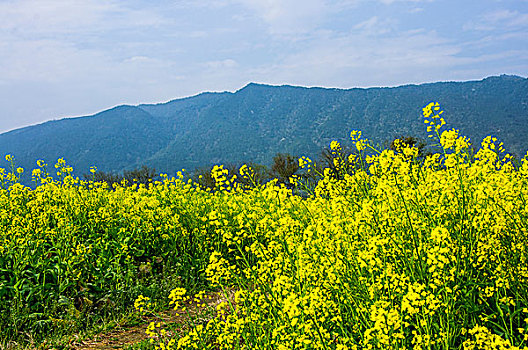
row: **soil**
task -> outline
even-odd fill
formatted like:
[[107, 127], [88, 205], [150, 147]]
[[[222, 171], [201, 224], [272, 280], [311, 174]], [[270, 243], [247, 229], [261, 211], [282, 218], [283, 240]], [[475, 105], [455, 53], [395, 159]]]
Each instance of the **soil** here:
[[[160, 313], [159, 317], [153, 317], [145, 318], [141, 325], [133, 326], [122, 326], [111, 331], [99, 334], [92, 339], [71, 343], [68, 347], [69, 349], [98, 350], [119, 349], [142, 342], [148, 339], [146, 332], [147, 327], [152, 321], [178, 325], [186, 325], [186, 315], [179, 314], [175, 311], [171, 309]], [[204, 301], [209, 308], [214, 308], [221, 302], [227, 300], [222, 292], [207, 294]], [[196, 304], [187, 304], [186, 306], [189, 314], [196, 315]], [[233, 292], [229, 292], [229, 298], [233, 298]]]

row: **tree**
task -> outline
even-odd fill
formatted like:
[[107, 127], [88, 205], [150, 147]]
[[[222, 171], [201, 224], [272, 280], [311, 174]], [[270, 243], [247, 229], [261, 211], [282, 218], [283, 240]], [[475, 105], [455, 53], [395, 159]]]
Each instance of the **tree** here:
[[237, 182], [245, 188], [252, 188], [263, 184], [269, 180], [272, 176], [267, 166], [256, 163], [250, 162], [242, 164], [238, 167]]
[[418, 149], [418, 154], [417, 159], [423, 159], [428, 156], [432, 154], [431, 152], [425, 149], [427, 145], [425, 141], [414, 136], [405, 135], [407, 136], [402, 136], [394, 138], [389, 145], [389, 149], [397, 152], [401, 150], [397, 147], [398, 139], [401, 144], [401, 146], [414, 147]]
[[320, 155], [317, 167], [318, 167], [317, 172], [322, 173], [324, 168], [329, 168], [333, 177], [337, 179], [341, 179], [344, 173], [349, 173], [356, 168], [356, 164], [351, 164], [351, 160], [350, 156], [354, 154], [353, 148], [347, 147], [343, 147], [341, 146], [337, 149], [333, 150], [329, 148], [323, 148]]
[[95, 182], [106, 182], [111, 189], [113, 184], [123, 182], [125, 179], [127, 185], [138, 184], [146, 184], [153, 181], [157, 176], [155, 168], [150, 168], [144, 165], [140, 168], [138, 168], [131, 170], [125, 170], [122, 175], [111, 172], [97, 171], [93, 173], [83, 175], [85, 180], [92, 180]]
[[192, 179], [193, 182], [199, 185], [199, 187], [203, 189], [207, 189], [211, 190], [215, 188], [215, 181], [211, 174], [211, 168], [207, 167], [200, 167], [202, 168], [198, 168], [193, 172]]
[[84, 174], [83, 176], [85, 180], [92, 180], [95, 182], [106, 182], [109, 186], [110, 189], [114, 183], [118, 183], [122, 181], [122, 177], [118, 174], [112, 172], [96, 171], [96, 172], [88, 174]]
[[296, 173], [299, 168], [298, 157], [295, 157], [289, 154], [279, 153], [274, 156], [272, 165], [271, 170], [271, 175], [276, 178], [277, 178], [279, 183], [284, 183], [288, 188], [292, 187], [290, 181], [290, 177]]
[[125, 170], [123, 176], [129, 185], [134, 183], [143, 184], [147, 184], [153, 181], [157, 176], [155, 168], [150, 168], [144, 165], [140, 168], [138, 168], [131, 170]]

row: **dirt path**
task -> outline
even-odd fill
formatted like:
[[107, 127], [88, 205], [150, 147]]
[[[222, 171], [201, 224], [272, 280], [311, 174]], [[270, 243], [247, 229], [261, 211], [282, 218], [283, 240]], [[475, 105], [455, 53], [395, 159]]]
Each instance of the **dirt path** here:
[[73, 349], [100, 350], [107, 349], [120, 349], [126, 346], [137, 344], [147, 339], [145, 331], [147, 327], [148, 323], [138, 326], [120, 328], [107, 333], [99, 334], [93, 339], [72, 344], [70, 348]]
[[[182, 315], [171, 309], [160, 313], [157, 317], [153, 317], [145, 318], [141, 325], [133, 326], [125, 326], [119, 327], [111, 331], [99, 334], [92, 339], [71, 343], [68, 349], [98, 350], [119, 349], [146, 341], [148, 337], [145, 332], [151, 321], [175, 325], [177, 330], [182, 328], [186, 323], [186, 315]], [[215, 308], [221, 302], [227, 300], [222, 292], [208, 294], [203, 300], [207, 308]], [[186, 306], [189, 314], [196, 315], [196, 305], [187, 303]], [[232, 293], [228, 296], [232, 298]]]

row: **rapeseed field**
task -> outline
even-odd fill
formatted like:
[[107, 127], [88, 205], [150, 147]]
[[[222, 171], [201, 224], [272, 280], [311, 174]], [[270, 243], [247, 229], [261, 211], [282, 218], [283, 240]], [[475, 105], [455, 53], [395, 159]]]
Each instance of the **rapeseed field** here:
[[[273, 183], [251, 186], [253, 169], [244, 165], [236, 175], [219, 166], [212, 168], [215, 188], [201, 188], [181, 175], [147, 185], [115, 186], [72, 178], [72, 169], [61, 159], [54, 168], [58, 178], [53, 180], [42, 161], [34, 172], [35, 190], [18, 184], [19, 170], [10, 156], [11, 168], [3, 172], [0, 194], [0, 334], [6, 341], [30, 337], [42, 342], [51, 334], [66, 334], [134, 309], [139, 316], [155, 314], [157, 306], [170, 305], [188, 321], [184, 328], [157, 321], [150, 323], [147, 333], [154, 348], [171, 349], [524, 349], [527, 343], [528, 307], [528, 154], [517, 165], [493, 136], [484, 139], [477, 150], [457, 129], [447, 130], [439, 103], [430, 103], [422, 109], [426, 128], [440, 151], [423, 157], [413, 145], [395, 142], [395, 149], [378, 150], [358, 131], [351, 132], [351, 141], [357, 152], [344, 158], [339, 141], [329, 144], [334, 156], [334, 167], [321, 170], [307, 156], [298, 160], [305, 174], [319, 172], [315, 185], [303, 173], [291, 178], [295, 190]], [[221, 291], [225, 297], [217, 304], [205, 303], [208, 291]]]

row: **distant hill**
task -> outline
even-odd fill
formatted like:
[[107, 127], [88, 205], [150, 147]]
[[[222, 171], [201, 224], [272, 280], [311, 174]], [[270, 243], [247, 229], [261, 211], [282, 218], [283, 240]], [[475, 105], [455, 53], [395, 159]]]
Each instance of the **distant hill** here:
[[402, 135], [413, 135], [426, 138], [425, 127], [421, 118], [421, 107], [433, 100], [439, 101], [444, 109], [448, 128], [456, 128], [477, 143], [491, 133], [503, 141], [510, 152], [522, 157], [528, 148], [528, 79], [516, 76], [501, 75], [479, 81], [457, 82], [443, 82], [387, 88], [349, 89], [335, 89], [261, 85], [252, 83], [233, 93], [205, 93], [160, 104], [146, 104], [135, 106], [119, 106], [91, 116], [61, 119], [23, 128], [0, 134], [0, 155], [14, 154], [18, 166], [33, 170], [36, 159], [44, 159], [51, 167], [59, 157], [64, 157], [76, 170], [77, 176], [88, 172], [89, 166], [96, 165], [100, 170], [118, 172], [147, 165], [170, 175], [183, 168], [190, 169], [220, 163], [233, 163], [247, 161], [269, 164], [277, 152], [315, 156], [334, 139], [347, 142], [349, 133], [352, 129], [362, 130], [364, 136], [380, 143]]

